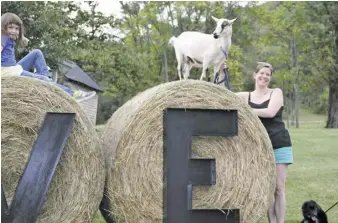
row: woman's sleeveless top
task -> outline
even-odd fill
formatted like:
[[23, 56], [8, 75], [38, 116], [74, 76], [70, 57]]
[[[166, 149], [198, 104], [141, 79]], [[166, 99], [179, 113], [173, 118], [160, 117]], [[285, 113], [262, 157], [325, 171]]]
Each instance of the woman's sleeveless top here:
[[[288, 131], [285, 127], [285, 125], [282, 119], [283, 107], [283, 105], [279, 110], [274, 117], [270, 118], [265, 118], [259, 117], [260, 119], [267, 131], [273, 147], [275, 149], [292, 146], [291, 139]], [[252, 108], [257, 109], [267, 108], [269, 104], [272, 92], [271, 91], [270, 97], [268, 100], [260, 104], [256, 104], [252, 102], [251, 101], [250, 97], [250, 93], [249, 91], [249, 96], [248, 103]]]

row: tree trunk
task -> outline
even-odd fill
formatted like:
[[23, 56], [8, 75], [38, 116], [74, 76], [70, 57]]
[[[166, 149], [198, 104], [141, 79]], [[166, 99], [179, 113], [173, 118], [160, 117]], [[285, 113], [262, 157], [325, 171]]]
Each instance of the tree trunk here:
[[295, 82], [293, 86], [294, 92], [294, 112], [295, 122], [296, 128], [299, 128], [299, 106], [300, 102], [299, 87], [299, 70], [300, 70], [298, 62], [298, 50], [296, 42], [294, 35], [289, 46], [290, 47], [291, 45], [291, 49], [292, 67], [295, 68], [296, 68], [295, 75]]
[[299, 72], [298, 61], [296, 58], [297, 67], [296, 76], [296, 80], [294, 85], [295, 99], [295, 116], [296, 128], [299, 128], [299, 114], [300, 100], [299, 83]]
[[182, 21], [182, 15], [181, 8], [176, 5], [177, 21], [178, 29], [179, 33], [182, 33], [184, 31]]
[[298, 86], [297, 82], [294, 86], [295, 90], [295, 116], [296, 128], [299, 128], [299, 111], [300, 99]]
[[168, 79], [168, 67], [167, 62], [166, 49], [167, 51], [166, 46], [164, 46], [163, 55], [164, 53], [164, 66], [165, 78], [165, 82], [166, 82], [170, 81]]
[[288, 91], [287, 108], [288, 106], [288, 121], [290, 126], [294, 126], [295, 122], [294, 113], [295, 115], [294, 109], [295, 101], [294, 103], [295, 99], [294, 94], [294, 89], [290, 89], [292, 90]]
[[286, 112], [285, 111], [287, 123], [287, 128], [290, 128], [290, 99], [286, 96], [285, 98]]
[[287, 98], [286, 103], [287, 101], [286, 115], [287, 124], [287, 128], [290, 128], [290, 118], [289, 115], [290, 117], [289, 113], [290, 115], [289, 109], [290, 111], [288, 104], [289, 106], [289, 101]]
[[329, 103], [328, 114], [328, 118], [326, 128], [338, 128], [338, 77], [335, 81], [331, 81], [329, 84], [329, 98], [328, 105]]
[[282, 84], [283, 94], [284, 108], [284, 112], [283, 119], [286, 120], [287, 126], [288, 129], [290, 127], [289, 116], [289, 109], [288, 96], [287, 98], [288, 92], [284, 89], [286, 89], [286, 81], [283, 81]]
[[[328, 118], [326, 126], [326, 128], [338, 128], [338, 51], [337, 53], [338, 47], [338, 21], [337, 16], [332, 12], [336, 12], [336, 10], [334, 10], [336, 5], [333, 3], [329, 5], [329, 4], [330, 3], [327, 2], [323, 3], [327, 11], [327, 14], [331, 16], [331, 21], [333, 25], [333, 31], [334, 29], [336, 35], [335, 44], [336, 45], [335, 50], [335, 62], [334, 71], [332, 75], [332, 78], [330, 78], [329, 87], [329, 98], [328, 105], [329, 103], [328, 112]], [[330, 9], [330, 5], [331, 5], [331, 9], [334, 9], [332, 11], [328, 10]]]
[[295, 126], [295, 92], [293, 89], [292, 93], [292, 97], [290, 103], [290, 107], [291, 111], [290, 109], [291, 117], [291, 126]]

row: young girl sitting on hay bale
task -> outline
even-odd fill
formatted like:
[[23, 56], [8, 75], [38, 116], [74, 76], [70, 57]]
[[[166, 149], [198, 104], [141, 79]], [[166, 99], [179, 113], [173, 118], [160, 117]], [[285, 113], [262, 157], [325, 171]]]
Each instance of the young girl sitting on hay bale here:
[[[39, 50], [35, 49], [18, 62], [16, 61], [15, 54], [15, 47], [17, 43], [22, 47], [26, 47], [28, 43], [28, 39], [23, 36], [23, 31], [24, 29], [22, 20], [15, 14], [11, 13], [6, 13], [1, 16], [1, 76], [24, 76], [29, 77], [36, 78], [42, 81], [47, 82], [56, 86], [63, 90], [69, 94], [78, 102], [86, 100], [93, 97], [96, 93], [95, 91], [89, 92], [84, 92], [80, 90], [75, 91], [69, 88], [56, 83], [51, 80], [48, 76], [48, 69], [43, 53]], [[37, 74], [29, 72], [30, 68], [36, 68]]]

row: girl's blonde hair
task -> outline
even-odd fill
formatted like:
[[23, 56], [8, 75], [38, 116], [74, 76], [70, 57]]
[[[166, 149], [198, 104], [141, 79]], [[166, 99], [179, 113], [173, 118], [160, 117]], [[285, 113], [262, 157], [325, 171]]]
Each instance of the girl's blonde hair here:
[[256, 72], [255, 73], [259, 72], [261, 69], [265, 67], [265, 68], [269, 68], [271, 71], [271, 76], [273, 72], [273, 68], [271, 64], [264, 62], [257, 62]]
[[13, 13], [6, 13], [1, 16], [1, 35], [8, 35], [7, 30], [7, 29], [10, 24], [14, 24], [19, 26], [19, 35], [17, 41], [17, 42], [19, 45], [19, 47], [25, 47], [25, 44], [23, 40], [24, 38], [24, 28], [22, 20], [15, 14]]

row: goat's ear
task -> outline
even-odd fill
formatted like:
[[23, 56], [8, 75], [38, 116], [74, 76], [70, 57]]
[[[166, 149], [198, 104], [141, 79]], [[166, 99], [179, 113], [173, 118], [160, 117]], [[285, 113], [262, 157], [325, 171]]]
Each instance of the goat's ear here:
[[238, 19], [236, 18], [234, 19], [229, 21], [230, 23], [231, 24], [232, 24]]
[[218, 18], [211, 16], [213, 20], [217, 23], [219, 20]]

